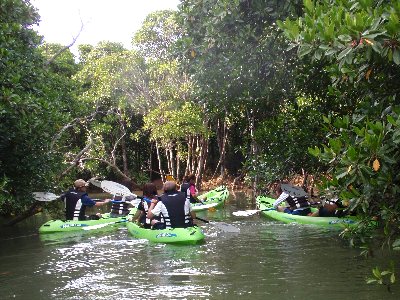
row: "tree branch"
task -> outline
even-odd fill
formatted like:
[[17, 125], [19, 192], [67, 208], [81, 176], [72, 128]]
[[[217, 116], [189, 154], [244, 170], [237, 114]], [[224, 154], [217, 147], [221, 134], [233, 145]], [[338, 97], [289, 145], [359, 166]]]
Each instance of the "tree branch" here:
[[87, 145], [77, 154], [70, 164], [70, 166], [62, 172], [59, 176], [59, 178], [62, 178], [64, 176], [72, 169], [76, 166], [78, 165], [79, 161], [83, 160], [80, 158], [89, 150], [93, 143], [93, 141], [91, 137], [89, 135], [89, 141]]
[[83, 30], [84, 26], [82, 20], [81, 21], [81, 27], [77, 35], [74, 37], [73, 38], [72, 42], [66, 46], [65, 46], [62, 48], [48, 60], [45, 62], [45, 66], [47, 66], [51, 64], [54, 60], [66, 50], [73, 46]]

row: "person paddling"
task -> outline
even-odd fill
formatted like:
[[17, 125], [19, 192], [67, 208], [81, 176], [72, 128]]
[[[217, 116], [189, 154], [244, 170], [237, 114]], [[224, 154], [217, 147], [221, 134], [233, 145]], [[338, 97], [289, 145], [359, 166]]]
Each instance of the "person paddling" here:
[[176, 228], [184, 228], [194, 226], [193, 221], [196, 217], [195, 213], [192, 211], [192, 207], [188, 197], [187, 197], [185, 193], [177, 191], [176, 184], [173, 180], [165, 182], [163, 187], [164, 191], [164, 194], [160, 196], [160, 201], [156, 204], [154, 208], [149, 207], [149, 211], [146, 218], [151, 219], [155, 217], [160, 217], [160, 221], [153, 225], [153, 229]]
[[183, 178], [183, 182], [181, 186], [180, 191], [185, 193], [190, 200], [190, 203], [196, 203], [198, 202], [204, 204], [204, 202], [198, 198], [198, 191], [195, 185], [196, 177], [194, 174], [189, 174], [191, 175], [188, 175]]
[[322, 200], [323, 204], [318, 210], [310, 215], [310, 216], [315, 217], [342, 217], [346, 215], [347, 214], [346, 207], [338, 197], [330, 199], [324, 199]]
[[153, 183], [146, 183], [143, 188], [143, 196], [137, 208], [137, 212], [133, 218], [133, 220], [138, 222], [145, 228], [151, 228], [151, 221], [150, 219], [146, 217], [149, 210], [154, 208], [154, 206], [158, 203], [159, 199], [157, 193], [157, 189], [155, 184]]
[[112, 199], [106, 199], [102, 201], [95, 202], [89, 197], [86, 191], [89, 183], [82, 179], [79, 179], [74, 182], [74, 188], [72, 188], [61, 196], [61, 198], [65, 203], [65, 208], [66, 220], [79, 220], [98, 219], [102, 216], [99, 214], [95, 215], [87, 216], [85, 214], [86, 207], [101, 206], [109, 202]]
[[[281, 183], [276, 189], [276, 195], [280, 197], [273, 203], [273, 207], [278, 211], [290, 214], [297, 215], [307, 216], [311, 211], [310, 204], [306, 197], [306, 193], [298, 193], [297, 196], [295, 192], [291, 194], [290, 191], [283, 191]], [[287, 207], [280, 206], [280, 204], [286, 200]]]

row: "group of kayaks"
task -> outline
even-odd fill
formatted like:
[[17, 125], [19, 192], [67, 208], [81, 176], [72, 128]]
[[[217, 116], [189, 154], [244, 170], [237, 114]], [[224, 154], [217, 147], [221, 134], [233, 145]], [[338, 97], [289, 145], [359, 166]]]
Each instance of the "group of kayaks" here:
[[[133, 236], [140, 239], [146, 239], [155, 242], [181, 244], [195, 244], [204, 240], [205, 236], [200, 226], [195, 226], [187, 228], [170, 228], [159, 230], [144, 229], [135, 223], [128, 220], [136, 213], [136, 208], [132, 208], [128, 216], [114, 218], [108, 213], [103, 214], [101, 218], [97, 220], [89, 220], [81, 221], [69, 220], [65, 221], [61, 220], [51, 220], [43, 224], [39, 229], [39, 233], [73, 232], [71, 231], [85, 231], [102, 228], [112, 228], [117, 226], [126, 225], [129, 233]], [[220, 186], [200, 196], [201, 203], [193, 204], [193, 211], [201, 211], [222, 206], [229, 195], [228, 189], [224, 186]]]
[[[205, 236], [201, 227], [197, 226], [186, 228], [170, 228], [159, 230], [146, 229], [129, 220], [136, 212], [136, 208], [132, 208], [129, 215], [124, 217], [112, 218], [108, 213], [104, 214], [99, 220], [75, 221], [71, 220], [66, 221], [58, 220], [51, 220], [42, 225], [39, 229], [39, 233], [50, 233], [61, 232], [82, 231], [103, 228], [112, 228], [117, 226], [126, 225], [129, 233], [133, 236], [139, 239], [146, 239], [153, 242], [181, 244], [195, 244], [204, 240]], [[266, 196], [258, 196], [256, 199], [257, 208], [261, 215], [280, 221], [287, 223], [293, 223], [306, 224], [336, 228], [338, 227], [342, 228], [354, 226], [360, 221], [356, 217], [352, 216], [340, 217], [317, 217], [293, 215], [277, 211], [272, 207], [275, 200]], [[193, 210], [198, 211], [207, 210], [211, 208], [217, 208], [223, 205], [228, 197], [229, 193], [228, 189], [223, 185], [200, 196], [201, 202], [193, 205]], [[317, 209], [313, 208], [314, 212]]]

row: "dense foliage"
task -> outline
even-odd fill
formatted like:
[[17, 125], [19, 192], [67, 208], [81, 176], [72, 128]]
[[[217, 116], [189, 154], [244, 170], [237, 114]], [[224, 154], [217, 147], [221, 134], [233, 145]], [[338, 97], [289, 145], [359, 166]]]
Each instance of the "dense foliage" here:
[[[9, 213], [21, 210], [32, 200], [31, 192], [39, 188], [43, 189], [52, 186], [62, 160], [62, 156], [52, 150], [50, 146], [54, 135], [65, 119], [64, 112], [69, 109], [64, 96], [68, 91], [68, 85], [63, 78], [54, 77], [53, 72], [44, 67], [45, 60], [38, 47], [42, 39], [32, 29], [32, 25], [37, 23], [39, 17], [35, 10], [28, 2], [16, 0], [6, 0], [0, 2], [0, 51], [1, 55], [0, 72], [0, 80], [1, 84], [0, 95], [0, 209], [0, 213]], [[57, 93], [63, 89], [63, 93]]]
[[[372, 216], [378, 219], [385, 237], [380, 243], [396, 249], [400, 248], [400, 206], [399, 202], [400, 130], [400, 2], [393, 0], [295, 0], [206, 0], [182, 0], [178, 11], [160, 11], [149, 14], [132, 38], [133, 50], [126, 50], [121, 44], [105, 41], [95, 45], [80, 45], [78, 59], [63, 45], [47, 43], [31, 28], [40, 18], [28, 0], [2, 0], [0, 7], [0, 215], [20, 214], [23, 210], [36, 205], [30, 193], [36, 190], [62, 191], [76, 177], [98, 176], [139, 184], [169, 173], [179, 178], [186, 173], [196, 173], [199, 183], [204, 175], [234, 176], [244, 178], [256, 188], [264, 188], [277, 180], [298, 175], [314, 175], [321, 191], [339, 196], [368, 221]], [[395, 280], [393, 270], [381, 272], [376, 267], [372, 281], [381, 282], [390, 274], [389, 284]]]

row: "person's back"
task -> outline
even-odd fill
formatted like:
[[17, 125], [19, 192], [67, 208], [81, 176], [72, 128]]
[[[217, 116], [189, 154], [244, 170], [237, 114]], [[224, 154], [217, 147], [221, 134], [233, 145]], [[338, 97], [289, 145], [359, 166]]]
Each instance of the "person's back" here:
[[187, 227], [185, 215], [185, 202], [187, 201], [186, 194], [182, 192], [175, 191], [171, 191], [164, 194], [160, 197], [162, 203], [165, 207], [167, 209], [161, 212], [161, 217], [164, 221], [166, 227], [170, 227], [177, 228]]
[[161, 201], [149, 212], [148, 217], [150, 218], [154, 216], [160, 216], [160, 219], [162, 226], [158, 225], [157, 228], [159, 229], [164, 227], [183, 228], [193, 226], [193, 219], [195, 215], [191, 210], [190, 202], [187, 198], [185, 193], [177, 191], [175, 182], [166, 182], [164, 185], [164, 194], [160, 198]]
[[[74, 182], [74, 188], [68, 191], [62, 195], [61, 199], [65, 201], [65, 208], [66, 220], [87, 220], [85, 213], [86, 207], [99, 206], [109, 203], [110, 199], [105, 199], [104, 201], [98, 202], [93, 201], [87, 194], [86, 189], [89, 183], [81, 179], [79, 179]], [[99, 219], [101, 215], [94, 215], [89, 217], [91, 219]]]
[[347, 213], [346, 208], [343, 204], [339, 198], [333, 198], [331, 199], [323, 199], [323, 206], [319, 208], [317, 212], [315, 212], [310, 216], [319, 217], [341, 217], [345, 216], [348, 212]]
[[65, 210], [66, 220], [85, 220], [85, 210], [81, 199], [85, 192], [82, 192], [77, 190], [73, 188], [70, 189], [70, 190], [66, 192], [63, 196], [65, 203]]
[[126, 197], [120, 197], [116, 196], [112, 201], [112, 203], [110, 215], [112, 217], [116, 217], [125, 216], [129, 214], [129, 205], [131, 205], [127, 201]]
[[[279, 195], [278, 199], [274, 202], [273, 207], [277, 209], [278, 211], [290, 214], [299, 215], [307, 215], [311, 213], [310, 204], [306, 196], [300, 195], [295, 195], [295, 192], [292, 196], [289, 191], [282, 191], [281, 185], [277, 185], [276, 194]], [[280, 206], [280, 204], [285, 201], [289, 207], [284, 207]]]
[[186, 175], [180, 189], [180, 190], [186, 194], [186, 196], [190, 201], [190, 203], [202, 202], [197, 199], [198, 192], [195, 186], [195, 182], [196, 178], [195, 175], [191, 174], [187, 176]]
[[157, 189], [154, 183], [146, 183], [143, 188], [143, 196], [138, 206], [136, 215], [135, 215], [134, 219], [138, 220], [141, 225], [145, 228], [151, 228], [151, 220], [147, 218], [147, 214], [150, 209], [153, 208], [158, 201]]

